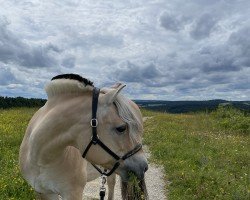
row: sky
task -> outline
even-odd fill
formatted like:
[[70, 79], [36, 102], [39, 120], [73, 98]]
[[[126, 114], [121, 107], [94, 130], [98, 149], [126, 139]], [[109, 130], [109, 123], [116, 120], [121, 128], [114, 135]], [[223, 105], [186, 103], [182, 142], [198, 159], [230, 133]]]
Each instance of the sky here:
[[250, 0], [132, 0], [128, 1], [120, 0], [46, 0], [40, 1], [0, 0], [0, 96], [17, 96], [39, 98], [46, 98], [44, 87], [50, 80], [54, 76], [65, 73], [76, 73], [93, 81], [96, 87], [108, 87], [120, 81], [128, 86], [122, 92], [132, 99], [159, 100], [204, 100], [215, 99], [238, 100], [250, 100]]

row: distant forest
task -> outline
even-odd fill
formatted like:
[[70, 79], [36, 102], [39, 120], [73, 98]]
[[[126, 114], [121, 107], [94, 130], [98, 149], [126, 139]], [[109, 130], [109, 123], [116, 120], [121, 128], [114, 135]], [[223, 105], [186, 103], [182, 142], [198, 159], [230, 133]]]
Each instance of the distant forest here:
[[153, 100], [147, 101], [149, 100], [135, 100], [136, 103], [141, 107], [143, 107], [152, 110], [171, 113], [186, 113], [203, 111], [207, 111], [209, 112], [214, 110], [218, 108], [218, 106], [231, 106], [242, 110], [248, 112], [250, 112], [250, 101], [230, 101], [222, 100], [218, 99], [220, 100], [197, 101], [169, 101]]
[[20, 97], [4, 97], [0, 96], [0, 110], [1, 108], [3, 109], [17, 107], [40, 107], [44, 105], [47, 100], [43, 99], [29, 98], [31, 99]]
[[[171, 101], [151, 100], [133, 100], [142, 108], [158, 111], [172, 113], [184, 113], [204, 111], [208, 111], [208, 112], [216, 109], [219, 105], [222, 106], [232, 106], [250, 113], [250, 101], [232, 101], [220, 100], [198, 101]], [[41, 107], [45, 104], [47, 100], [46, 99], [42, 99], [30, 98], [31, 99], [20, 97], [4, 97], [0, 96], [0, 109], [5, 109], [15, 107]]]

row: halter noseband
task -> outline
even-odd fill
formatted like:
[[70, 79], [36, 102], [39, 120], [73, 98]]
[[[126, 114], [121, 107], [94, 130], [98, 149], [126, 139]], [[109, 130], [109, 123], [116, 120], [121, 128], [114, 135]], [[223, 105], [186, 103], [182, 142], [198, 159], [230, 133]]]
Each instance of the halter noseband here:
[[93, 88], [92, 105], [92, 118], [90, 122], [90, 124], [92, 128], [92, 137], [90, 142], [83, 153], [82, 157], [85, 158], [91, 146], [94, 145], [98, 144], [108, 153], [115, 159], [117, 160], [112, 169], [108, 172], [105, 170], [103, 171], [95, 165], [91, 163], [97, 170], [97, 171], [103, 175], [109, 176], [119, 167], [120, 163], [121, 160], [125, 160], [130, 157], [137, 153], [137, 152], [141, 150], [142, 146], [142, 144], [137, 144], [134, 149], [131, 150], [121, 157], [119, 156], [106, 146], [99, 138], [97, 132], [98, 121], [96, 117], [98, 104], [98, 99], [100, 91], [100, 89], [95, 87]]

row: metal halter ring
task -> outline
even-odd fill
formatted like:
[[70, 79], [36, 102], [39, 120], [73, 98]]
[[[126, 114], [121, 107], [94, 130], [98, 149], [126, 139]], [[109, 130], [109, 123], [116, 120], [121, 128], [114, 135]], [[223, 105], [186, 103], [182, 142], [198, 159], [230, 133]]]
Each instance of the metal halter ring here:
[[93, 119], [92, 118], [90, 122], [91, 126], [92, 127], [97, 127], [98, 123], [98, 120], [94, 118]]

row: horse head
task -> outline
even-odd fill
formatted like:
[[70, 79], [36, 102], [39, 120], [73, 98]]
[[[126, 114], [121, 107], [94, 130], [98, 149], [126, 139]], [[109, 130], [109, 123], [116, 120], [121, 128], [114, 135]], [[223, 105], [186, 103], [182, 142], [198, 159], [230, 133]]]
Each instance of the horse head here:
[[127, 181], [129, 178], [129, 173], [133, 173], [140, 179], [144, 179], [144, 174], [148, 167], [145, 155], [141, 148], [143, 129], [142, 115], [138, 106], [132, 101], [119, 93], [126, 86], [123, 84], [117, 84], [110, 89], [105, 88], [101, 90], [98, 103], [97, 116], [98, 124], [97, 128], [98, 138], [109, 150], [116, 154], [118, 158], [102, 148], [102, 145], [92, 145], [85, 157], [92, 163], [99, 165], [107, 169], [112, 169], [115, 164], [119, 163], [119, 167], [116, 169], [116, 173], [120, 175], [123, 181]]

